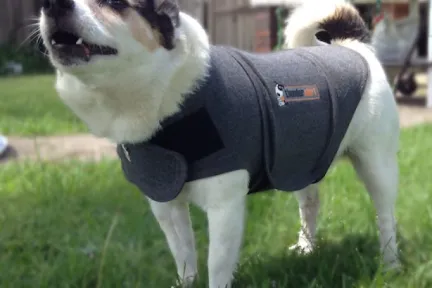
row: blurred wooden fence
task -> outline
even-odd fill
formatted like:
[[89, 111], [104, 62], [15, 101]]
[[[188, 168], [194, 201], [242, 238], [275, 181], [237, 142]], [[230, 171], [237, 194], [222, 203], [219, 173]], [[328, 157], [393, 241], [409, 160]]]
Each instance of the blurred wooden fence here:
[[[275, 6], [270, 0], [269, 5], [265, 5], [265, 0], [177, 0], [182, 10], [193, 16], [204, 25], [208, 32], [213, 43], [229, 45], [248, 50], [263, 51], [267, 51], [273, 48], [276, 40]], [[43, 0], [0, 0], [0, 5], [3, 9], [0, 10], [0, 44], [9, 43], [14, 44], [18, 44], [22, 43], [32, 29], [29, 25], [36, 22], [34, 20], [39, 14], [41, 4]], [[260, 7], [255, 7], [254, 2], [261, 2]]]
[[[211, 41], [215, 44], [222, 44], [234, 46], [245, 50], [262, 51], [262, 52], [271, 50], [275, 45], [277, 41], [277, 35], [278, 25], [276, 17], [276, 8], [283, 6], [288, 7], [299, 3], [305, 0], [177, 0], [182, 10], [193, 16], [202, 23], [209, 33]], [[19, 44], [26, 38], [31, 29], [29, 25], [38, 14], [43, 0], [0, 0], [0, 40], [0, 44], [7, 43], [12, 43]], [[376, 0], [352, 0], [353, 3], [374, 6]], [[407, 0], [382, 0], [383, 4], [387, 5], [386, 2], [403, 2], [407, 3]], [[421, 2], [426, 2], [426, 0], [418, 0]]]
[[[28, 26], [36, 21], [34, 20], [39, 14], [41, 5], [44, 0], [0, 0], [0, 20], [0, 44], [9, 43], [14, 44], [12, 43], [18, 44], [25, 40], [32, 28]], [[204, 0], [178, 0], [180, 6], [183, 10], [197, 18], [202, 24], [205, 20], [204, 17], [206, 17], [204, 11], [206, 11]]]
[[[189, 14], [194, 16], [197, 20], [204, 24], [207, 22], [207, 17], [206, 13], [207, 7], [207, 3], [211, 0], [177, 0], [181, 8], [181, 10]], [[216, 1], [221, 1], [219, 0], [213, 0]]]
[[30, 24], [35, 23], [34, 19], [38, 14], [42, 0], [0, 0], [0, 16], [0, 44], [9, 43], [21, 43], [27, 36], [31, 29]]
[[245, 50], [261, 52], [267, 52], [271, 50], [275, 47], [277, 40], [276, 6], [270, 5], [265, 5], [257, 7], [249, 0], [213, 0], [210, 5], [211, 23], [209, 31], [213, 43], [227, 45], [237, 47]]

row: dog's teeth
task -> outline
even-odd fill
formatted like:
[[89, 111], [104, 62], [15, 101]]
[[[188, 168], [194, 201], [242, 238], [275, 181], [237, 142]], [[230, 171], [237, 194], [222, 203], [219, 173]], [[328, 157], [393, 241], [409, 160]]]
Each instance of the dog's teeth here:
[[57, 42], [53, 39], [51, 42], [52, 45], [55, 45], [56, 43]]
[[79, 38], [76, 43], [77, 45], [81, 45], [83, 43], [83, 39], [81, 38]]

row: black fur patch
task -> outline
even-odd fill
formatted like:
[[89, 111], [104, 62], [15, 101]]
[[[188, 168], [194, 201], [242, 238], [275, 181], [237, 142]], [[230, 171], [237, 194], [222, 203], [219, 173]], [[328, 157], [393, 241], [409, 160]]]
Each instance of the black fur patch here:
[[342, 7], [337, 9], [333, 15], [321, 22], [319, 27], [327, 32], [332, 40], [335, 39], [348, 39], [353, 38], [365, 43], [368, 43], [370, 40], [370, 32], [366, 24], [358, 12], [353, 9]]
[[120, 13], [126, 9], [126, 8], [130, 7], [128, 2], [125, 0], [114, 0], [116, 1], [110, 0], [112, 1], [104, 0], [99, 0], [98, 3], [103, 6], [108, 7], [115, 11]]
[[174, 34], [175, 28], [179, 27], [180, 23], [179, 14], [180, 14], [180, 10], [176, 0], [138, 0], [135, 8], [141, 16], [145, 18], [153, 28], [157, 30], [161, 34], [162, 38], [162, 46], [167, 49], [171, 50], [175, 47], [174, 40]]

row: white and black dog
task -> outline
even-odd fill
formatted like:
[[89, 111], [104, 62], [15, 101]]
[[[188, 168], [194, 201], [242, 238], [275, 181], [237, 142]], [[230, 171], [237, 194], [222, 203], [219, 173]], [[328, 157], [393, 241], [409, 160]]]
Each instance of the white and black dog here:
[[[207, 76], [211, 60], [211, 46], [205, 31], [197, 21], [180, 11], [174, 0], [45, 0], [40, 19], [40, 31], [51, 61], [57, 72], [56, 88], [62, 100], [86, 123], [94, 135], [107, 138], [117, 144], [145, 142], [161, 129], [161, 123], [171, 116], [181, 112], [186, 95], [192, 93]], [[285, 35], [287, 48], [321, 45], [314, 35], [323, 28], [332, 38], [330, 46], [342, 46], [355, 51], [362, 56], [369, 70], [366, 84], [348, 128], [338, 148], [336, 157], [348, 156], [373, 200], [377, 211], [380, 242], [384, 263], [390, 268], [399, 267], [394, 211], [398, 188], [398, 169], [397, 156], [399, 137], [399, 122], [396, 104], [384, 71], [373, 51], [363, 40], [366, 32], [363, 21], [354, 7], [342, 2], [331, 4], [326, 1], [318, 1], [310, 6], [305, 5], [295, 9], [288, 20]], [[210, 288], [231, 287], [232, 277], [238, 260], [244, 226], [246, 196], [248, 195], [251, 175], [245, 168], [185, 183], [179, 195], [170, 201], [160, 202], [149, 199], [150, 206], [165, 235], [176, 263], [178, 275], [186, 286], [193, 282], [197, 274], [197, 258], [188, 205], [192, 203], [203, 209], [208, 215], [210, 237], [208, 263]], [[313, 249], [319, 203], [318, 184], [312, 184], [295, 193], [299, 203], [302, 228], [295, 248], [307, 252]], [[286, 75], [291, 74], [290, 67], [286, 67]]]

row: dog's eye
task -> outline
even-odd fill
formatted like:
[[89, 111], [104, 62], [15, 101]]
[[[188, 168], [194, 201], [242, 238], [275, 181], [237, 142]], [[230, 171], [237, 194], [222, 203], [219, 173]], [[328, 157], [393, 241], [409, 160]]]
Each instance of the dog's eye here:
[[99, 2], [103, 5], [108, 6], [112, 9], [114, 10], [121, 11], [129, 7], [128, 3], [124, 0], [102, 0]]

